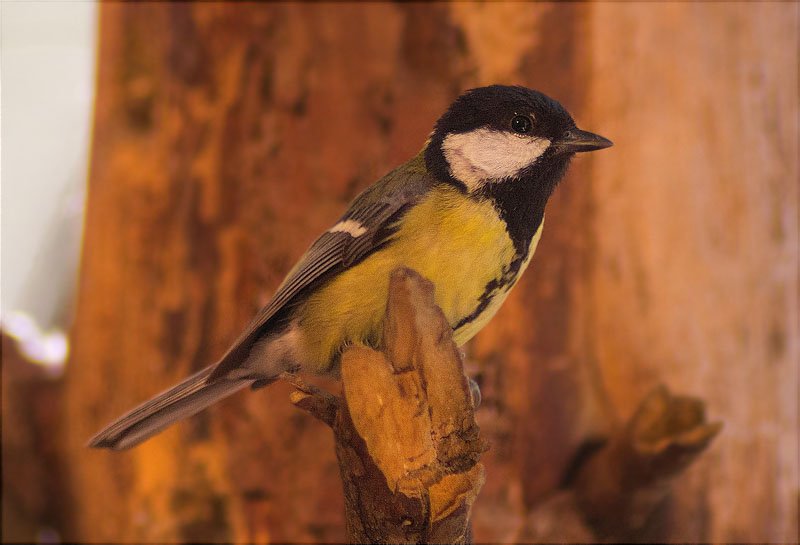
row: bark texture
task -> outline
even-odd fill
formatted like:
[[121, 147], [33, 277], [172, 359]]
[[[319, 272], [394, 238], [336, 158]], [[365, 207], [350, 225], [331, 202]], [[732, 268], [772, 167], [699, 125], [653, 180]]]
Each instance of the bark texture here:
[[[232, 541], [243, 542], [342, 541], [347, 533], [333, 437], [326, 425], [290, 405], [288, 384], [236, 396], [128, 453], [86, 451], [85, 441], [109, 419], [219, 357], [318, 233], [331, 226], [349, 200], [369, 183], [418, 151], [438, 115], [463, 89], [493, 83], [521, 84], [546, 92], [566, 105], [580, 126], [614, 140], [612, 149], [578, 157], [548, 207], [544, 236], [529, 271], [493, 321], [468, 348], [467, 370], [481, 385], [483, 401], [476, 418], [491, 449], [481, 458], [488, 477], [472, 512], [478, 542], [592, 540], [615, 533], [592, 520], [598, 504], [586, 499], [612, 493], [621, 480], [596, 481], [600, 469], [659, 453], [636, 439], [643, 414], [669, 415], [684, 393], [703, 400], [711, 418], [725, 425], [707, 453], [663, 490], [645, 495], [658, 504], [627, 538], [675, 541], [794, 541], [798, 534], [798, 321], [797, 6], [793, 4], [483, 4], [102, 4], [97, 101], [79, 301], [63, 395], [64, 462], [69, 479], [55, 491], [70, 524], [59, 529], [68, 540], [121, 542]], [[679, 426], [656, 426], [659, 449], [700, 447], [715, 429], [696, 408], [698, 402], [678, 402]]]
[[29, 542], [35, 539], [45, 541], [55, 539], [68, 520], [57, 494], [64, 490], [64, 467], [60, 445], [64, 439], [64, 431], [61, 427], [60, 416], [62, 408], [62, 380], [47, 372], [44, 367], [32, 364], [17, 352], [14, 339], [2, 334], [2, 543]]

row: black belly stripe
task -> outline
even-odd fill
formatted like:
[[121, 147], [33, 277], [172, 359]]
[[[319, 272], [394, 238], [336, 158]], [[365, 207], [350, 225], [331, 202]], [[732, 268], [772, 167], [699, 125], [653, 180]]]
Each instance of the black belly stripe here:
[[496, 295], [500, 294], [502, 290], [508, 291], [519, 276], [521, 267], [529, 251], [529, 247], [523, 255], [519, 255], [504, 268], [501, 276], [490, 281], [486, 285], [483, 294], [479, 297], [477, 306], [470, 314], [458, 321], [454, 327], [454, 331], [472, 322], [480, 316], [486, 309]]
[[543, 169], [548, 175], [541, 179], [524, 177], [495, 183], [487, 183], [476, 198], [487, 198], [493, 201], [500, 217], [505, 223], [505, 228], [515, 248], [516, 256], [503, 270], [500, 277], [492, 280], [487, 283], [475, 309], [468, 315], [458, 321], [454, 328], [456, 330], [472, 322], [483, 313], [496, 295], [504, 288], [510, 289], [518, 277], [523, 263], [529, 255], [531, 242], [543, 221], [545, 205], [554, 187], [563, 174], [568, 161], [557, 163], [554, 168]]

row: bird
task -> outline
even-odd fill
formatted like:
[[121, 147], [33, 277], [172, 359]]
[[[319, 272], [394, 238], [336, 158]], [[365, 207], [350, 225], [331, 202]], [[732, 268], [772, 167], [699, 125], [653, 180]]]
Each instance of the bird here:
[[351, 203], [337, 222], [312, 243], [266, 303], [219, 360], [128, 412], [96, 434], [87, 446], [120, 450], [131, 448], [175, 423], [248, 386], [255, 390], [274, 382], [284, 370], [337, 376], [342, 351], [351, 345], [379, 346], [391, 272], [400, 267], [409, 267], [434, 283], [434, 299], [453, 329], [453, 339], [460, 347], [489, 322], [527, 267], [541, 238], [546, 204], [576, 153], [605, 149], [614, 143], [599, 135], [578, 129], [571, 115], [559, 102], [540, 92], [520, 86], [492, 85], [469, 90], [460, 95], [439, 118], [419, 153], [366, 188]]

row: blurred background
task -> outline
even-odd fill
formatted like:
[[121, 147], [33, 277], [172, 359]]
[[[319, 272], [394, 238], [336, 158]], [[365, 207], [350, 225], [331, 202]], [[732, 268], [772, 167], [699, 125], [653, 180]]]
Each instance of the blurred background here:
[[546, 229], [530, 268], [495, 319], [467, 348], [469, 370], [482, 386], [479, 424], [492, 449], [483, 456], [488, 478], [472, 515], [477, 542], [589, 541], [603, 537], [579, 518], [558, 518], [542, 508], [563, 493], [564, 476], [587, 444], [599, 444], [626, 423], [649, 391], [659, 385], [703, 401], [708, 418], [724, 428], [697, 460], [668, 483], [669, 492], [626, 539], [634, 541], [796, 542], [798, 538], [798, 201], [798, 5], [794, 3], [612, 3], [292, 4], [2, 2], [2, 21], [2, 430], [3, 541], [218, 542], [327, 542], [345, 539], [342, 495], [330, 429], [290, 405], [287, 385], [233, 397], [135, 449], [121, 454], [87, 450], [86, 440], [110, 419], [219, 357], [317, 235], [332, 224], [356, 193], [419, 150], [438, 116], [465, 89], [495, 83], [526, 85], [560, 100], [581, 127], [614, 140], [611, 150], [578, 157], [548, 206]]

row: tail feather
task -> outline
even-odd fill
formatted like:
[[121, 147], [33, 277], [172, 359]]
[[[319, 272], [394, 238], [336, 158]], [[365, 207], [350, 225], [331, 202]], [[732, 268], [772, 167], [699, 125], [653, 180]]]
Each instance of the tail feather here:
[[116, 450], [128, 449], [156, 434], [178, 421], [193, 415], [217, 401], [253, 383], [253, 379], [230, 379], [222, 378], [210, 383], [206, 382], [216, 365], [212, 365], [189, 377], [180, 383], [140, 405], [107, 426], [91, 439], [88, 446], [94, 448], [108, 448]]

